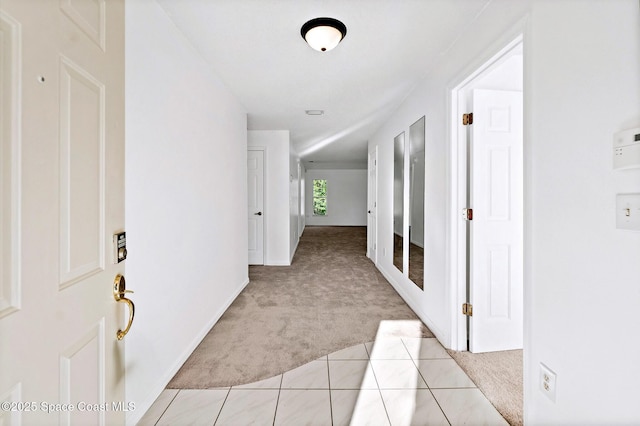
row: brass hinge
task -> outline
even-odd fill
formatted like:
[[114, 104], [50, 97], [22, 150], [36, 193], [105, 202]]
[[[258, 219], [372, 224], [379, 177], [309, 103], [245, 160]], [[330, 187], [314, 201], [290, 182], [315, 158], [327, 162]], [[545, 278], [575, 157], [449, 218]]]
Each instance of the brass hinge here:
[[473, 113], [467, 113], [462, 115], [462, 124], [465, 125], [469, 125], [473, 124]]
[[464, 210], [463, 208], [463, 217], [464, 219], [469, 221], [473, 220], [473, 209], [469, 208], [465, 208]]
[[473, 314], [473, 308], [471, 304], [467, 303], [463, 303], [462, 307], [462, 311], [463, 315], [470, 316], [474, 315]]

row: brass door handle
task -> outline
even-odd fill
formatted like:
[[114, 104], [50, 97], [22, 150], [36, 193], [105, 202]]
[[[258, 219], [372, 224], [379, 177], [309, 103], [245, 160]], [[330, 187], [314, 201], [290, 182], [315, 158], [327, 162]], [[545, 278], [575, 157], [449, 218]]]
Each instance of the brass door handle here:
[[115, 302], [122, 302], [126, 303], [129, 307], [129, 318], [127, 326], [124, 330], [119, 329], [116, 334], [117, 340], [122, 340], [129, 331], [131, 327], [134, 318], [135, 310], [135, 306], [133, 302], [129, 299], [123, 296], [127, 293], [134, 293], [130, 290], [126, 290], [126, 282], [124, 276], [119, 274], [115, 277], [113, 290]]

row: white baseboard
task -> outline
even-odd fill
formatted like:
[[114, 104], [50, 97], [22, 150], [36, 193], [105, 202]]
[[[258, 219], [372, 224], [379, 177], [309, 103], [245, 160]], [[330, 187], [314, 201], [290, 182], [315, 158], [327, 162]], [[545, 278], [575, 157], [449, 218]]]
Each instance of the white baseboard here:
[[445, 334], [435, 324], [431, 319], [418, 305], [403, 288], [400, 284], [395, 281], [392, 277], [381, 265], [377, 265], [378, 269], [400, 296], [431, 331], [443, 346], [447, 347], [449, 340]]
[[134, 425], [139, 422], [142, 417], [148, 410], [170, 381], [201, 342], [211, 329], [219, 320], [224, 313], [249, 283], [248, 277], [239, 288], [227, 301], [223, 307], [216, 312], [212, 318], [199, 332], [176, 360], [169, 370], [160, 378], [156, 384], [150, 386], [147, 399], [141, 403], [137, 403], [135, 411], [127, 412], [126, 425]]
[[292, 251], [290, 257], [289, 265], [291, 265], [296, 252], [298, 247], [299, 242], [299, 238], [298, 238]]

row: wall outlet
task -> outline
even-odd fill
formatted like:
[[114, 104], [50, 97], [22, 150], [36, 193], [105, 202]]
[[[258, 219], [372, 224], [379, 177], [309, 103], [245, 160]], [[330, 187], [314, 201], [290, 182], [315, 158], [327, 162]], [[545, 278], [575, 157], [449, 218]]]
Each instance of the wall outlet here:
[[540, 372], [539, 379], [540, 389], [551, 401], [555, 402], [556, 398], [556, 373], [554, 372], [541, 362], [540, 364]]
[[382, 252], [382, 256], [385, 257], [386, 255], [386, 248], [383, 247]]

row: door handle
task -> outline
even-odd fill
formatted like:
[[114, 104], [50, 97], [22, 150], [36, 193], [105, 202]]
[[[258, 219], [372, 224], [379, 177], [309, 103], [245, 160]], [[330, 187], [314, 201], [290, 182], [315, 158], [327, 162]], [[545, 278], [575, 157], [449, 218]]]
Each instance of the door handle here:
[[126, 290], [126, 282], [124, 276], [119, 274], [115, 277], [113, 290], [115, 302], [123, 302], [127, 304], [129, 308], [129, 317], [127, 325], [124, 330], [118, 329], [116, 334], [117, 340], [122, 340], [129, 331], [131, 327], [134, 318], [135, 310], [135, 306], [133, 302], [129, 299], [123, 296], [127, 293], [134, 293], [130, 290]]
[[262, 216], [262, 212], [256, 212], [258, 213], [254, 213], [254, 215], [261, 216]]
[[371, 214], [371, 210], [368, 210], [368, 213]]

